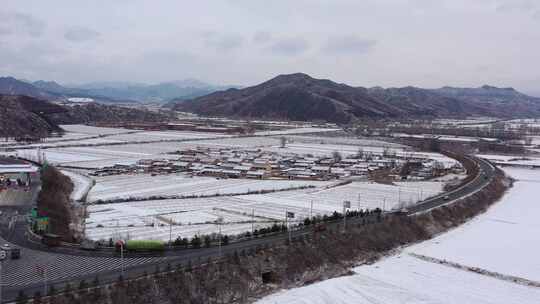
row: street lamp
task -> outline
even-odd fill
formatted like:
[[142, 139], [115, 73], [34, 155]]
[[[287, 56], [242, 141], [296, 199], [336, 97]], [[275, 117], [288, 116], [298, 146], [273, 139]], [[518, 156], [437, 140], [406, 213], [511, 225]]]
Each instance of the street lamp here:
[[124, 255], [123, 250], [124, 252], [125, 241], [123, 240], [118, 240], [116, 244], [118, 245], [116, 246], [120, 246], [121, 258], [121, 275], [124, 280]]
[[171, 216], [169, 219], [169, 227], [170, 225], [169, 232], [169, 246], [172, 246], [172, 227], [173, 221]]
[[289, 243], [291, 243], [291, 233], [290, 224], [288, 220], [289, 218], [291, 219], [295, 218], [295, 213], [293, 212], [286, 211], [286, 217], [285, 217], [287, 229], [288, 231], [288, 235]]
[[223, 217], [221, 216], [219, 216], [216, 221], [218, 225], [219, 231], [219, 255], [220, 259], [222, 255], [222, 239], [221, 226], [223, 222]]
[[347, 209], [351, 207], [351, 202], [349, 201], [344, 201], [343, 204], [343, 233], [345, 233], [346, 229], [346, 213]]
[[0, 303], [2, 303], [2, 270], [3, 262], [6, 258], [7, 256], [7, 252], [3, 250], [0, 250]]

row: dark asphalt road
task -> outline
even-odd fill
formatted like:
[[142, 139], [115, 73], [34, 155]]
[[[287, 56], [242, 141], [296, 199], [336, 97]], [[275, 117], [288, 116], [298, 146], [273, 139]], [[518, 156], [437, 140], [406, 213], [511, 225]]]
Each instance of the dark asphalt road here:
[[467, 156], [471, 159], [479, 166], [479, 173], [475, 179], [459, 188], [428, 199], [412, 207], [408, 208], [409, 214], [414, 214], [424, 212], [429, 210], [452, 202], [467, 196], [473, 193], [487, 185], [495, 175], [495, 167], [493, 166], [487, 161], [483, 159]]

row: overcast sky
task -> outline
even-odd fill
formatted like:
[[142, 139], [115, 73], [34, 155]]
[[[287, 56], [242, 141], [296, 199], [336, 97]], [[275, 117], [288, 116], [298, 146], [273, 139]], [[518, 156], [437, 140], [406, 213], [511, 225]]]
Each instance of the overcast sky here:
[[218, 84], [252, 85], [283, 73], [304, 72], [318, 78], [326, 78], [358, 86], [407, 86], [436, 87], [445, 85], [460, 86], [479, 86], [486, 83], [499, 86], [512, 86], [528, 92], [540, 93], [540, 0], [247, 0], [198, 1], [158, 0], [100, 0], [84, 1], [62, 0], [2, 0], [0, 11], [0, 75], [31, 79], [55, 80], [64, 83], [102, 81], [129, 81], [154, 83], [163, 81], [194, 78]]

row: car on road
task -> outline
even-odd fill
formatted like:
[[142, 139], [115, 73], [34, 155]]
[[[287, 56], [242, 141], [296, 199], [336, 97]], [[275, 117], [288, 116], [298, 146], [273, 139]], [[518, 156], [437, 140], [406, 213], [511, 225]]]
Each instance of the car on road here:
[[19, 248], [14, 247], [7, 243], [0, 246], [0, 250], [6, 252], [6, 256], [11, 258], [12, 259], [19, 259], [21, 255], [21, 252]]

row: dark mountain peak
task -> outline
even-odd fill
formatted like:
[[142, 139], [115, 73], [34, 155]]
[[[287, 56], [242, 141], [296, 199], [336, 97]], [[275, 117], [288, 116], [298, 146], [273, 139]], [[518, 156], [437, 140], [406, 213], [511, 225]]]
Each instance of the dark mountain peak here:
[[0, 77], [0, 83], [9, 84], [19, 84], [17, 83], [27, 84], [26, 82], [22, 81], [19, 80], [13, 77], [9, 76], [3, 76], [5, 77]]
[[24, 95], [33, 97], [41, 99], [48, 99], [46, 100], [54, 99], [58, 97], [58, 95], [44, 90], [24, 81], [19, 80], [12, 77], [0, 77], [0, 94], [9, 95]]
[[41, 80], [37, 80], [39, 81], [35, 81], [31, 84], [38, 85], [50, 85], [61, 86], [60, 84], [55, 81], [49, 81]]
[[265, 85], [274, 85], [291, 84], [295, 84], [306, 83], [315, 81], [317, 80], [308, 75], [304, 73], [294, 73], [292, 74], [282, 74], [275, 77], [271, 79], [264, 83], [262, 84]]

